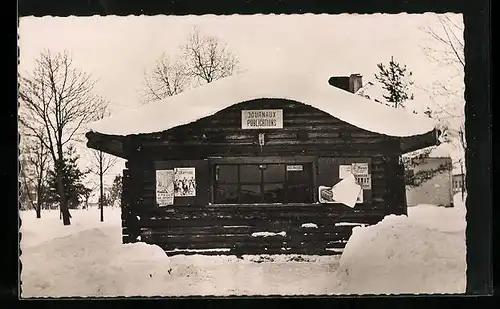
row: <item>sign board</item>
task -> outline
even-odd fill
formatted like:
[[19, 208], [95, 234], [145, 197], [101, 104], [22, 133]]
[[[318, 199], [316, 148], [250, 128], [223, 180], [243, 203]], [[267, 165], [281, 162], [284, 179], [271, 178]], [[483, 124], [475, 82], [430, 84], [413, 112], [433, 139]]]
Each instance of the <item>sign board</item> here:
[[174, 170], [156, 170], [156, 198], [157, 204], [161, 207], [171, 205], [173, 205], [174, 201]]
[[242, 129], [276, 129], [283, 128], [283, 109], [267, 109], [265, 110], [241, 110], [242, 125]]
[[286, 168], [287, 171], [303, 171], [303, 165], [287, 165]]
[[181, 197], [196, 196], [196, 186], [195, 167], [187, 167], [183, 168], [174, 168], [174, 190], [175, 188], [174, 195], [176, 197]]

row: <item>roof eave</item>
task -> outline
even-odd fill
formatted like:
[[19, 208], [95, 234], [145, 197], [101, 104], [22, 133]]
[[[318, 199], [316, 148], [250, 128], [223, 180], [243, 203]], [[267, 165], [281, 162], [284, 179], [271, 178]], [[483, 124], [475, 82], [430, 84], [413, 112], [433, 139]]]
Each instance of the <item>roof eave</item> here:
[[124, 144], [123, 137], [121, 136], [107, 135], [91, 131], [85, 134], [87, 141], [87, 147], [93, 149], [104, 152], [108, 154], [116, 156], [127, 160], [126, 152], [125, 154], [123, 145]]
[[405, 154], [414, 151], [432, 146], [436, 146], [440, 144], [438, 137], [439, 137], [439, 132], [437, 129], [433, 129], [433, 130], [423, 134], [414, 136], [400, 138], [400, 144], [402, 153]]

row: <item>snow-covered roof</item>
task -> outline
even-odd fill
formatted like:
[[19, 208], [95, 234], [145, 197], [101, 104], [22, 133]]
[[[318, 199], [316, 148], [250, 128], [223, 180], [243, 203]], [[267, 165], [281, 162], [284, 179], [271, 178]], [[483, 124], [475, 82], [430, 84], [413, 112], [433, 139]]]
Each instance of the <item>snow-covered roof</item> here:
[[195, 88], [174, 96], [136, 108], [120, 115], [115, 115], [90, 124], [86, 127], [91, 131], [104, 134], [121, 136], [159, 132], [190, 123], [211, 115], [235, 104], [261, 98], [276, 99], [286, 99], [300, 102], [323, 111], [343, 121], [365, 130], [381, 134], [398, 137], [405, 137], [424, 134], [433, 130], [436, 124], [433, 120], [398, 109], [389, 107], [329, 85], [328, 80], [333, 75], [330, 70], [290, 69], [275, 71], [258, 71], [242, 73]]
[[357, 90], [355, 94], [365, 97], [367, 99], [369, 99], [379, 103], [384, 104], [389, 106], [390, 104], [386, 102], [383, 91], [382, 87], [375, 85], [375, 83], [369, 81], [359, 89]]
[[[354, 93], [358, 95], [370, 100], [392, 107], [395, 105], [387, 101], [387, 100], [384, 96], [388, 94], [380, 82], [373, 80], [367, 82], [360, 88]], [[426, 92], [421, 89], [415, 87], [411, 89], [411, 93], [415, 94], [416, 99], [410, 100], [404, 103], [404, 107], [399, 105], [398, 109], [405, 109], [409, 112], [416, 114], [425, 115], [425, 112], [431, 105], [432, 100]], [[437, 119], [434, 121], [442, 121]]]
[[[464, 158], [463, 148], [461, 150], [460, 146], [456, 145], [451, 142], [443, 142], [436, 146], [432, 146], [421, 149], [416, 150], [405, 154], [406, 157], [413, 157], [428, 152], [428, 158], [450, 158], [453, 164], [452, 169], [452, 175], [461, 174], [462, 169], [460, 165], [460, 160]], [[464, 170], [465, 173], [465, 166], [463, 166]]]

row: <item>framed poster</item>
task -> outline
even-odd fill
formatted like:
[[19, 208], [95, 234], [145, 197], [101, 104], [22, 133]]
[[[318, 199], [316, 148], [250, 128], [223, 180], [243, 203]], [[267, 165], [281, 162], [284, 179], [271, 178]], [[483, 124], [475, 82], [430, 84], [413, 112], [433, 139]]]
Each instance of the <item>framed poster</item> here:
[[174, 168], [174, 197], [192, 197], [196, 196], [196, 182], [195, 167], [184, 167], [182, 168]]
[[161, 207], [171, 205], [173, 205], [174, 199], [174, 170], [156, 170], [156, 200], [157, 204]]

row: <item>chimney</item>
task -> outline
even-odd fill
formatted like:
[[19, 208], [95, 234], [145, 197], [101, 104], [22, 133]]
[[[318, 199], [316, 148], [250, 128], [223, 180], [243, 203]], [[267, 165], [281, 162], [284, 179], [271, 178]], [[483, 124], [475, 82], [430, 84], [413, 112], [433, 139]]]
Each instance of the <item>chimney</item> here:
[[362, 76], [359, 74], [351, 74], [349, 78], [349, 91], [353, 93], [356, 93], [362, 86]]
[[328, 82], [330, 85], [344, 90], [349, 92], [354, 93], [362, 87], [362, 76], [359, 74], [351, 74], [349, 77], [345, 76], [334, 76], [329, 78]]

